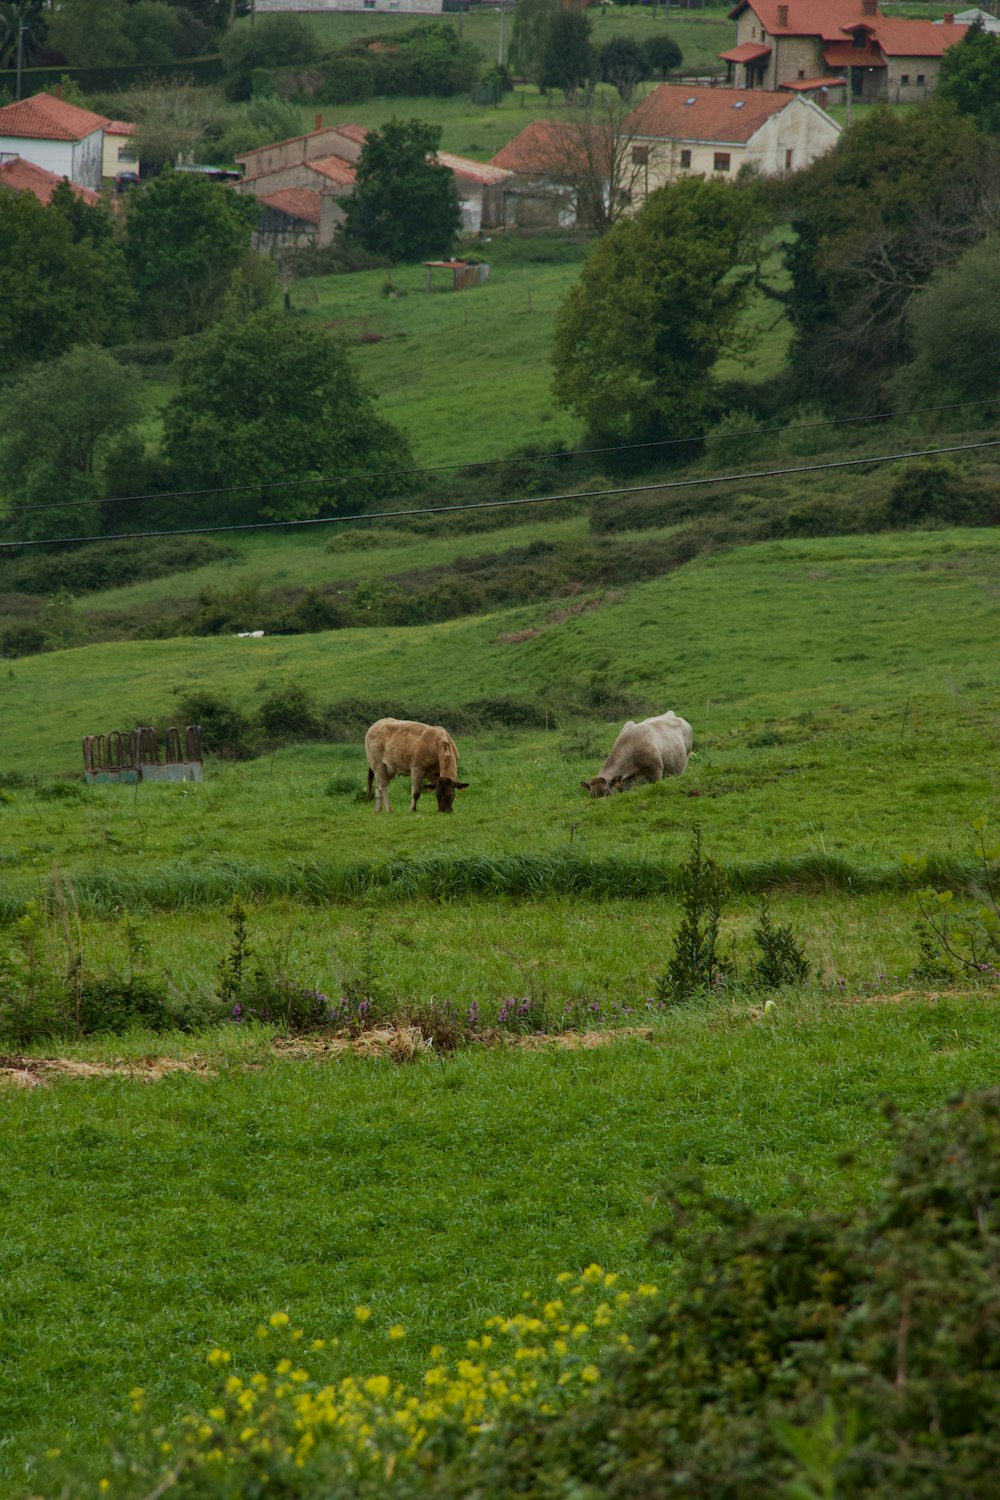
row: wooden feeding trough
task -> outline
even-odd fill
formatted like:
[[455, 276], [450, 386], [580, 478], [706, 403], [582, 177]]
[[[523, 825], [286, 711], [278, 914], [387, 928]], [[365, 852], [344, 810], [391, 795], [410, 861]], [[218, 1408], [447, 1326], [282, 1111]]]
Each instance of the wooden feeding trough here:
[[203, 781], [201, 726], [188, 726], [182, 731], [176, 728], [168, 728], [162, 744], [153, 728], [140, 725], [131, 731], [85, 736], [82, 743], [85, 779], [88, 783], [110, 782], [131, 783], [142, 781]]
[[453, 289], [456, 291], [487, 282], [490, 276], [490, 266], [487, 262], [451, 259], [424, 262], [426, 270], [426, 292], [432, 291], [432, 275], [435, 270], [442, 270], [451, 273]]

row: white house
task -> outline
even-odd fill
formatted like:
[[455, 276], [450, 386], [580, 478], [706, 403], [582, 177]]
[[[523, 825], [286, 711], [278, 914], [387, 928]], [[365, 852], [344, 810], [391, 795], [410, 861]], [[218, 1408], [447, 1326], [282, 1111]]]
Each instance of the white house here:
[[835, 145], [841, 128], [818, 104], [802, 93], [683, 85], [659, 84], [629, 115], [621, 128], [630, 138], [635, 162], [649, 161], [644, 190], [649, 191], [681, 176], [697, 174], [732, 179], [743, 165], [769, 175], [803, 168]]
[[49, 94], [39, 93], [28, 99], [0, 108], [0, 160], [15, 155], [84, 187], [99, 191], [102, 183], [103, 133], [109, 122], [106, 118]]

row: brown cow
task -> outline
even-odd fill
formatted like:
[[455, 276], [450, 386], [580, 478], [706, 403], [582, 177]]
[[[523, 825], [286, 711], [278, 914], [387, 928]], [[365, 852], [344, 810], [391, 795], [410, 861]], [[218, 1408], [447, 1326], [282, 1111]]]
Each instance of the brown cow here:
[[375, 810], [393, 812], [388, 793], [388, 782], [398, 774], [410, 774], [412, 795], [410, 810], [415, 813], [421, 791], [425, 785], [436, 792], [439, 812], [450, 813], [453, 807], [455, 792], [469, 785], [456, 779], [458, 754], [454, 741], [443, 727], [384, 717], [372, 725], [365, 735], [365, 749], [369, 767], [366, 800], [370, 800], [375, 783]]
[[630, 721], [623, 726], [608, 757], [597, 776], [581, 783], [592, 797], [604, 797], [652, 782], [657, 782], [666, 776], [683, 774], [692, 748], [692, 729], [687, 721], [669, 712], [637, 723]]

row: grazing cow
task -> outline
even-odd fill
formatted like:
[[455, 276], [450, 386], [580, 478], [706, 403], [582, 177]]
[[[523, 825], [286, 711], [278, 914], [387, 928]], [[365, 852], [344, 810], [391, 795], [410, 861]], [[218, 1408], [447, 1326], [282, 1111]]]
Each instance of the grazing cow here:
[[466, 788], [469, 784], [456, 780], [458, 754], [454, 741], [444, 728], [413, 721], [384, 718], [371, 725], [365, 736], [365, 749], [369, 767], [366, 800], [370, 800], [375, 783], [375, 810], [393, 812], [388, 793], [388, 782], [398, 774], [410, 774], [412, 795], [410, 810], [415, 813], [421, 791], [425, 786], [436, 792], [439, 812], [450, 813], [453, 807], [455, 792]]
[[638, 723], [630, 721], [623, 726], [608, 757], [597, 776], [580, 784], [594, 797], [604, 797], [670, 776], [683, 774], [692, 748], [692, 729], [687, 721], [669, 711]]

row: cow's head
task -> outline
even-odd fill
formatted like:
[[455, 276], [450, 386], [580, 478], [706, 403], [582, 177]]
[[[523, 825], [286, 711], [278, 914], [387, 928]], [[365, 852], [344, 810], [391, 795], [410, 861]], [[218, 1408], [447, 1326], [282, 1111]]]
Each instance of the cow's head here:
[[611, 780], [599, 775], [588, 781], [586, 780], [581, 781], [581, 785], [588, 792], [591, 797], [604, 797], [612, 795], [620, 790], [621, 777], [616, 777]]
[[428, 790], [433, 790], [436, 794], [439, 812], [446, 813], [452, 812], [456, 791], [467, 789], [469, 784], [460, 782], [446, 776], [440, 776], [426, 784]]

